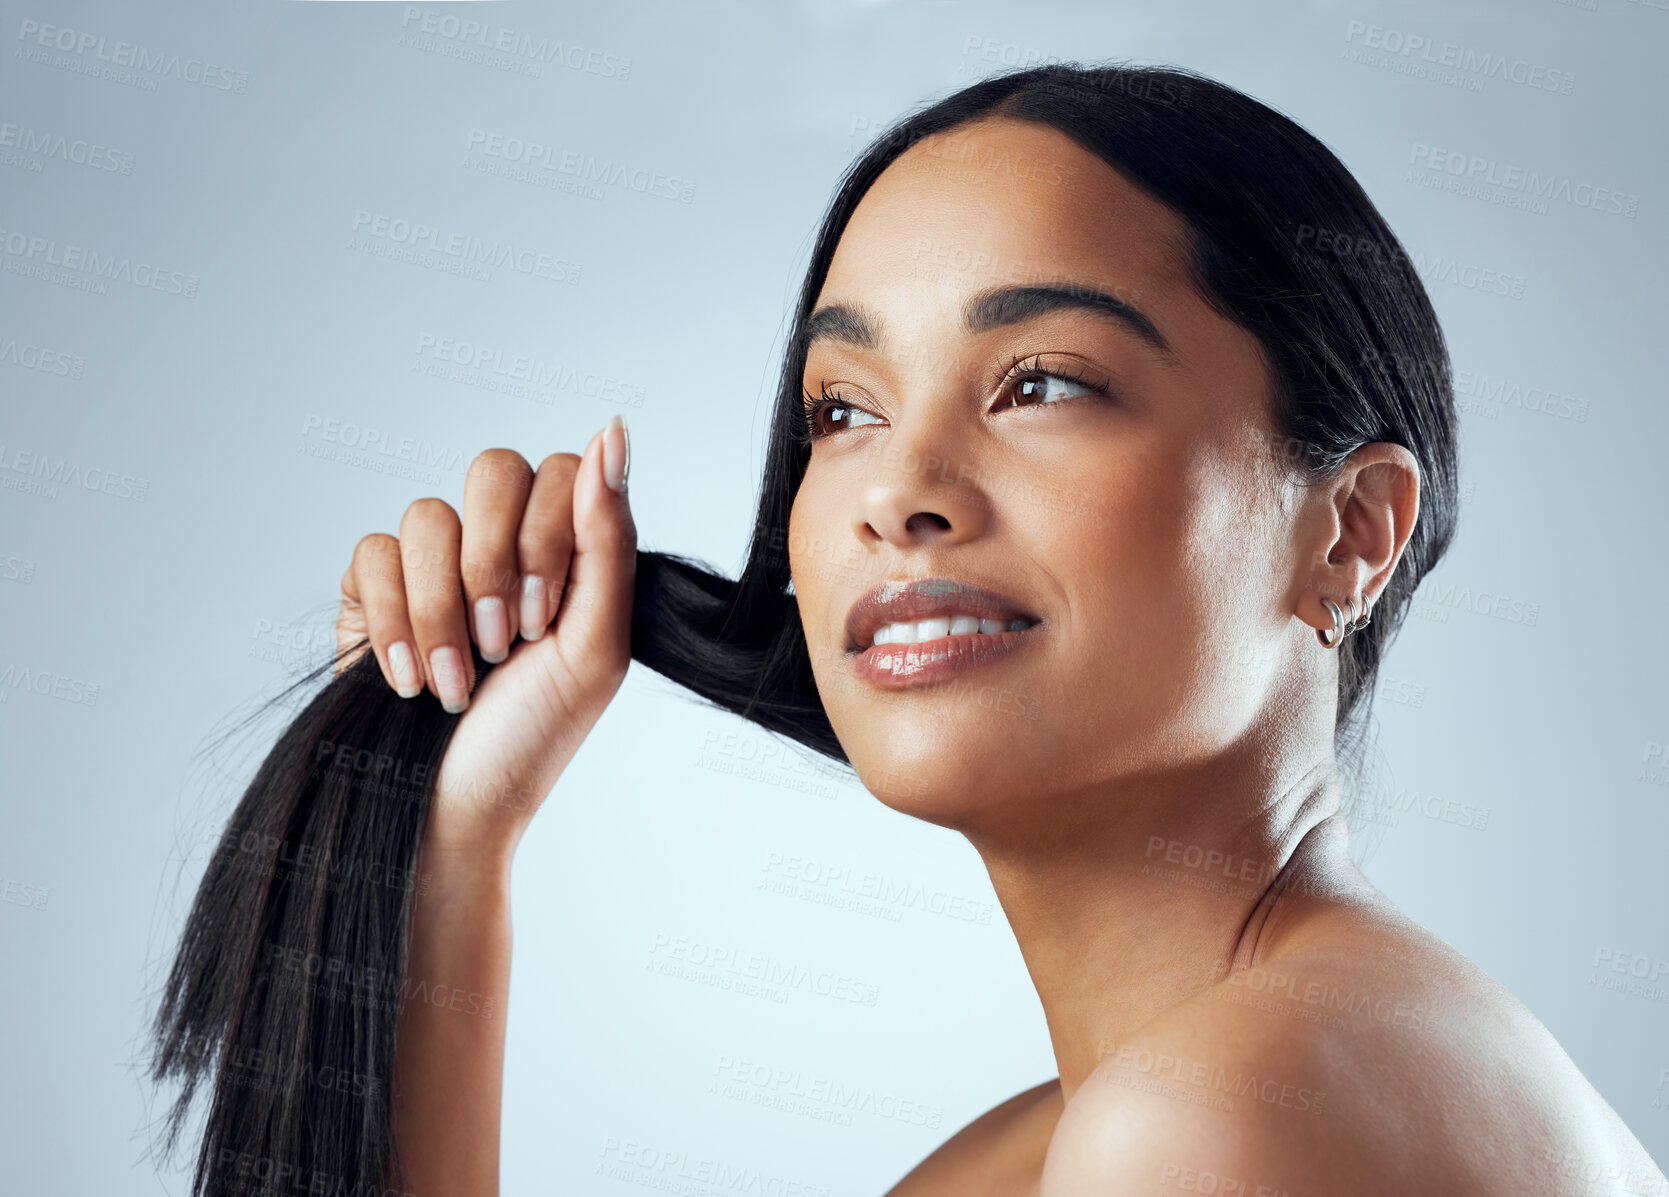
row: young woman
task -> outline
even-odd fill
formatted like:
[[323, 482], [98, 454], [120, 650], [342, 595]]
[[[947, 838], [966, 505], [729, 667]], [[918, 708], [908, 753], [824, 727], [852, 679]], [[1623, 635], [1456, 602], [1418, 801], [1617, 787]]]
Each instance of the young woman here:
[[[638, 657], [707, 699], [847, 762], [882, 803], [964, 834], [984, 861], [1044, 1003], [1059, 1079], [1017, 1095], [968, 1125], [897, 1184], [894, 1195], [1665, 1193], [1665, 1179], [1618, 1117], [1531, 1014], [1478, 969], [1396, 911], [1346, 853], [1345, 798], [1380, 659], [1425, 574], [1454, 535], [1457, 505], [1455, 416], [1447, 353], [1428, 297], [1399, 243], [1359, 186], [1326, 147], [1248, 96], [1185, 71], [1054, 66], [990, 78], [902, 121], [849, 170], [821, 227], [790, 337], [753, 543], [741, 580], [639, 550], [627, 496], [628, 438], [618, 418], [579, 454], [553, 454], [534, 467], [508, 449], [477, 459], [465, 485], [461, 514], [437, 497], [414, 501], [399, 526], [360, 540], [343, 580], [338, 677], [284, 736], [232, 820], [227, 842], [256, 828], [278, 845], [240, 873], [217, 862], [206, 875], [159, 1023], [158, 1070], [213, 1094], [198, 1186], [208, 1192], [252, 1191], [278, 1165], [344, 1182], [368, 1179], [419, 1195], [496, 1193], [504, 1017], [458, 1018], [454, 1002], [380, 1004], [321, 992], [319, 974], [498, 996], [511, 969], [509, 877], [519, 837]], [[227, 1082], [230, 1054], [264, 1044], [287, 1061], [392, 1076], [392, 1088], [252, 1091]], [[414, 868], [427, 883], [390, 902], [276, 864], [310, 845], [324, 857]], [[402, 797], [370, 783], [399, 761], [419, 783]]]

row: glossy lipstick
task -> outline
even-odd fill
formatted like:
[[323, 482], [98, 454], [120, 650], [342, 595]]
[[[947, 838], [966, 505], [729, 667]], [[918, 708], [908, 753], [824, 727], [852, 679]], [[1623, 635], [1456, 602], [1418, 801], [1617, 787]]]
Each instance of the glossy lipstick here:
[[[883, 582], [855, 602], [846, 620], [847, 654], [857, 679], [882, 689], [897, 689], [939, 681], [1003, 658], [1033, 640], [1040, 621], [1007, 597], [968, 582], [938, 577], [916, 580]], [[931, 638], [891, 643], [875, 643], [876, 631], [893, 624], [918, 624], [935, 620]], [[1003, 630], [949, 632], [950, 623], [959, 617], [979, 619], [981, 628], [999, 624]]]

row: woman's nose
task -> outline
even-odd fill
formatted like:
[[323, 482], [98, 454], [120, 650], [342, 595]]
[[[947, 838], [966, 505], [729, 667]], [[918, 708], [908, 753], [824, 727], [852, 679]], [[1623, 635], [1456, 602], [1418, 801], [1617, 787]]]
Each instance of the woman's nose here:
[[980, 537], [989, 525], [991, 510], [977, 470], [932, 454], [889, 445], [886, 465], [865, 487], [854, 509], [854, 530], [860, 542], [870, 549], [886, 544], [901, 550], [928, 547], [947, 547]]

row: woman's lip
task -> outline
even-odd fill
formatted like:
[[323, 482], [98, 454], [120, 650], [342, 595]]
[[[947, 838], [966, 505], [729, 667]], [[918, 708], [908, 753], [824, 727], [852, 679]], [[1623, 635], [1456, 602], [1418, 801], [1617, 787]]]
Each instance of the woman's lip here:
[[1034, 639], [1043, 625], [1036, 623], [1024, 629], [993, 634], [973, 633], [941, 637], [922, 642], [874, 645], [849, 655], [855, 677], [880, 689], [894, 690], [941, 681], [1004, 658]]
[[972, 583], [944, 577], [931, 577], [915, 580], [890, 580], [877, 585], [858, 599], [850, 609], [846, 622], [847, 652], [866, 651], [873, 646], [874, 631], [886, 624], [900, 622], [915, 622], [934, 617], [969, 615], [1008, 623], [1020, 617], [1035, 625], [1039, 621], [1005, 596]]

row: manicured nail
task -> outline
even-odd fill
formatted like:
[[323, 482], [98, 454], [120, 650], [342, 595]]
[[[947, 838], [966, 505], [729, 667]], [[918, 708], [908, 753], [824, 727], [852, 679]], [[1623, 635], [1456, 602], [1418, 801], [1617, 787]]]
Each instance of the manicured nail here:
[[444, 709], [450, 713], [459, 713], [467, 708], [469, 698], [463, 661], [458, 649], [451, 647], [442, 647], [434, 650], [430, 655], [430, 666]]
[[482, 656], [490, 663], [502, 662], [508, 654], [511, 631], [507, 610], [503, 599], [497, 596], [487, 596], [476, 601], [475, 608], [476, 634]]
[[402, 640], [389, 645], [387, 655], [391, 671], [394, 676], [396, 691], [403, 698], [413, 698], [422, 692], [422, 681], [416, 666], [416, 659], [410, 646]]
[[547, 609], [548, 601], [546, 584], [543, 578], [531, 575], [524, 577], [520, 605], [521, 636], [528, 641], [538, 640], [543, 633], [548, 620]]
[[630, 457], [629, 438], [623, 414], [615, 414], [605, 428], [603, 448], [603, 464], [605, 483], [616, 493], [624, 493]]

